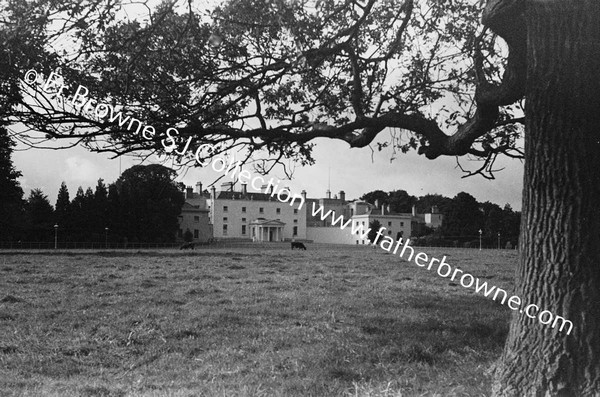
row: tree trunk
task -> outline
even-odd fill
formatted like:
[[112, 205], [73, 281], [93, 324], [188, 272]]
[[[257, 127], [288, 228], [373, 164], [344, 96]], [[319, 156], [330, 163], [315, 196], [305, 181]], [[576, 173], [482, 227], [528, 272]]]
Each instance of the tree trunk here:
[[573, 322], [573, 329], [570, 334], [539, 322], [515, 310], [504, 352], [496, 370], [493, 388], [493, 396], [581, 396], [600, 395], [600, 83], [600, 0], [528, 0], [526, 13], [527, 29], [527, 62], [525, 164], [523, 206], [520, 245], [521, 256], [517, 271], [516, 292], [522, 299], [521, 309], [531, 302], [540, 306], [539, 313], [548, 310]]

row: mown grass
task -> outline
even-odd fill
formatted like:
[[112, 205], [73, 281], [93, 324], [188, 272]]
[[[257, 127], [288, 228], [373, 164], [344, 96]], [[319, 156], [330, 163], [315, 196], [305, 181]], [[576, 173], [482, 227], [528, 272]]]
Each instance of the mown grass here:
[[[351, 396], [488, 396], [490, 380], [486, 372], [499, 355], [508, 330], [509, 309], [380, 249], [310, 245], [308, 251], [290, 251], [287, 245], [228, 250], [131, 252], [0, 253], [0, 396], [9, 396]], [[425, 252], [438, 258], [446, 254], [448, 262], [511, 292], [516, 252], [423, 248]]]

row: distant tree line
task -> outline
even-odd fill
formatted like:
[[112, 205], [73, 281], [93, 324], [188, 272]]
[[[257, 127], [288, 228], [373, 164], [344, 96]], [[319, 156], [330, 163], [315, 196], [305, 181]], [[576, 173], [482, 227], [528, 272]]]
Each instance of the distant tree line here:
[[62, 239], [66, 241], [103, 241], [107, 238], [111, 241], [128, 242], [173, 242], [178, 228], [177, 218], [184, 202], [183, 185], [173, 182], [176, 172], [160, 165], [137, 165], [125, 171], [116, 182], [106, 186], [103, 180], [99, 179], [95, 189], [79, 187], [74, 198], [69, 201], [69, 192], [65, 182], [61, 184], [55, 207], [54, 222], [60, 226]]
[[182, 184], [174, 182], [176, 171], [161, 165], [137, 165], [124, 171], [117, 181], [107, 186], [101, 178], [93, 190], [90, 186], [85, 190], [80, 186], [72, 200], [67, 185], [63, 182], [60, 187], [54, 208], [42, 189], [33, 189], [26, 199], [17, 179], [22, 174], [15, 170], [12, 163], [11, 156], [14, 145], [4, 129], [0, 128], [0, 241], [50, 241], [54, 239], [56, 224], [59, 242], [95, 242], [107, 240], [111, 242], [137, 242], [160, 243], [174, 241], [178, 226], [178, 219], [184, 200]]
[[[137, 165], [123, 172], [119, 179], [107, 186], [103, 179], [99, 179], [94, 189], [79, 187], [72, 199], [67, 185], [62, 182], [54, 208], [41, 189], [32, 189], [26, 200], [18, 179], [22, 174], [14, 168], [11, 158], [14, 145], [6, 130], [0, 127], [0, 241], [51, 241], [54, 237], [54, 226], [58, 225], [59, 241], [84, 242], [109, 241], [128, 242], [173, 242], [179, 225], [177, 219], [184, 201], [183, 184], [174, 182], [177, 172], [161, 165]], [[480, 203], [470, 194], [461, 192], [452, 199], [435, 193], [415, 198], [402, 189], [389, 192], [376, 190], [363, 195], [361, 199], [371, 203], [389, 206], [391, 212], [410, 213], [414, 204], [419, 213], [429, 212], [434, 205], [444, 217], [442, 227], [435, 231], [427, 228], [420, 230], [418, 234], [425, 242], [460, 246], [477, 244], [481, 229], [484, 245], [497, 245], [499, 232], [502, 247], [509, 243], [514, 247], [518, 238], [521, 212], [515, 212], [507, 203], [503, 208], [491, 202]]]
[[514, 247], [518, 241], [521, 213], [513, 210], [510, 205], [506, 204], [502, 207], [488, 201], [480, 203], [471, 195], [465, 192], [458, 193], [453, 199], [437, 194], [430, 194], [419, 197], [412, 196], [402, 189], [389, 192], [376, 190], [362, 195], [361, 199], [373, 204], [377, 201], [379, 205], [389, 205], [391, 212], [400, 213], [410, 213], [415, 205], [418, 213], [430, 212], [434, 205], [443, 216], [442, 227], [436, 230], [425, 228], [418, 235], [423, 243], [463, 246], [474, 246], [479, 244], [479, 230], [481, 230], [482, 243], [488, 246]]

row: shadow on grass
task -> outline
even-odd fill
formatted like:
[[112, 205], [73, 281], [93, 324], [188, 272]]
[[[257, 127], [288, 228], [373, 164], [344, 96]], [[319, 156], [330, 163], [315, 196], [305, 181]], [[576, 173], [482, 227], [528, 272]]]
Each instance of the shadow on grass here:
[[406, 316], [367, 316], [360, 321], [362, 333], [376, 346], [383, 346], [396, 350], [395, 361], [404, 359], [408, 362], [420, 362], [429, 364], [451, 358], [444, 353], [470, 350], [482, 352], [499, 351], [503, 346], [509, 330], [509, 309], [507, 308], [500, 316], [498, 312], [498, 304], [489, 299], [475, 296], [448, 296], [442, 299], [429, 295], [411, 295], [407, 300]]
[[[509, 330], [509, 309], [501, 313], [497, 304], [483, 297], [471, 296], [449, 296], [442, 299], [429, 295], [412, 294], [401, 311], [385, 314], [375, 312], [354, 318], [360, 332], [346, 334], [346, 340], [338, 341], [329, 349], [319, 365], [324, 370], [324, 376], [331, 381], [346, 383], [383, 382], [394, 378], [403, 385], [404, 390], [415, 392], [420, 391], [420, 384], [439, 385], [438, 390], [444, 390], [443, 381], [455, 368], [462, 367], [463, 371], [477, 377], [480, 386], [484, 369], [500, 354]], [[406, 373], [414, 374], [408, 378]], [[414, 370], [422, 367], [421, 371]]]

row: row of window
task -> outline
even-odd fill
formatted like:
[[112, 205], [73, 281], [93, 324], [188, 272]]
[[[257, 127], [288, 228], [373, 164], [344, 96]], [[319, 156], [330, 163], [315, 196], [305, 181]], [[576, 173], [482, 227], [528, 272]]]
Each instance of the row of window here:
[[[223, 212], [229, 212], [228, 206], [223, 206]], [[259, 213], [262, 214], [264, 213], [264, 207], [259, 207]], [[276, 208], [276, 214], [281, 214], [281, 208]], [[247, 207], [242, 207], [242, 213], [246, 213], [247, 211]], [[294, 209], [294, 214], [298, 214], [298, 209]]]
[[[228, 217], [223, 217], [223, 222], [228, 222]], [[299, 220], [295, 219], [293, 221], [294, 224], [297, 224]], [[247, 222], [247, 218], [242, 218], [242, 222]], [[280, 220], [279, 218], [276, 220]]]
[[[389, 227], [393, 226], [392, 225], [392, 222], [390, 221], [387, 222], [388, 226]], [[400, 227], [403, 227], [404, 226], [404, 222], [401, 221], [400, 223]], [[359, 220], [358, 222], [357, 220], [355, 225], [358, 226], [359, 224]], [[363, 221], [361, 223], [364, 227], [365, 223], [364, 221]]]
[[[198, 223], [199, 221], [200, 223], [200, 217], [198, 216], [194, 216], [194, 222]], [[392, 222], [388, 221], [386, 226], [391, 227], [392, 226]], [[223, 217], [223, 222], [227, 222], [228, 218], [227, 217]], [[400, 221], [400, 227], [404, 227], [404, 222]], [[245, 209], [247, 207], [242, 207], [242, 212], [246, 212]], [[224, 212], [227, 212], [227, 206], [224, 206]], [[277, 211], [277, 214], [280, 214], [280, 209], [278, 207]], [[295, 209], [293, 213], [297, 214], [298, 209]], [[242, 222], [246, 222], [246, 218], [242, 218]], [[260, 208], [260, 213], [263, 213], [263, 208]], [[356, 221], [356, 226], [358, 226], [360, 221]], [[298, 223], [298, 222], [297, 218], [296, 220], [295, 218], [294, 223]], [[364, 221], [363, 221], [361, 223], [364, 227], [365, 223]]]
[[[241, 233], [242, 235], [246, 235], [247, 233], [247, 227], [246, 225], [242, 225], [241, 228]], [[223, 225], [223, 234], [224, 236], [228, 235], [228, 225]], [[295, 226], [293, 228], [293, 236], [297, 236], [298, 234], [298, 228], [299, 227]], [[197, 230], [194, 231], [197, 232]]]

